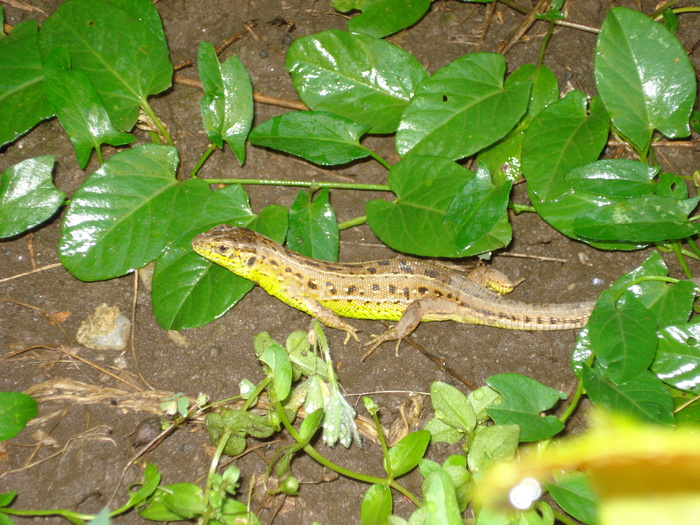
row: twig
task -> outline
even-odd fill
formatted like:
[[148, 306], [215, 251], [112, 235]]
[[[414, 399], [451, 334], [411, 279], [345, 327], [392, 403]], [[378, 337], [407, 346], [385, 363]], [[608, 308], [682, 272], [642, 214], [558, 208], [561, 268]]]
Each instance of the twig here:
[[102, 367], [90, 361], [80, 357], [76, 354], [72, 353], [68, 351], [63, 347], [59, 347], [59, 350], [68, 356], [73, 358], [84, 363], [113, 378], [135, 389], [140, 392], [142, 392], [143, 388], [133, 384]]
[[138, 272], [134, 272], [133, 300], [132, 303], [131, 318], [130, 347], [133, 361], [138, 375], [141, 380], [150, 390], [156, 390], [145, 378], [142, 374], [135, 351], [135, 338], [136, 316], [136, 310], [138, 294], [138, 283], [139, 281]]
[[50, 319], [59, 329], [62, 332], [68, 343], [71, 347], [74, 344], [70, 336], [67, 332], [63, 327], [59, 320], [50, 312], [41, 308], [6, 297], [0, 296], [0, 300], [16, 304], [20, 306], [38, 311]]
[[8, 277], [0, 279], [0, 283], [6, 282], [12, 280], [29, 275], [43, 271], [59, 267], [63, 267], [61, 263], [53, 263], [48, 265], [33, 269], [29, 271], [18, 274]]

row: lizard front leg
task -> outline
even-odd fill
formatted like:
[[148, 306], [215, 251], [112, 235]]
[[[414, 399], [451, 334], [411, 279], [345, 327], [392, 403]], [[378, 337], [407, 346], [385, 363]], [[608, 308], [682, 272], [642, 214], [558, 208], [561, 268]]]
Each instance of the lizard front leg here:
[[316, 299], [306, 297], [301, 300], [301, 301], [307, 312], [326, 326], [344, 331], [346, 335], [345, 343], [347, 343], [351, 337], [359, 342], [356, 328], [342, 320], [334, 311], [320, 304]]

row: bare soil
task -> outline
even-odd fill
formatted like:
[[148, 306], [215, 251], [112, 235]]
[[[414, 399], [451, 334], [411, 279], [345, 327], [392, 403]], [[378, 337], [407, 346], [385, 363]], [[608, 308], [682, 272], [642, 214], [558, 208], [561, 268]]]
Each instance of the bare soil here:
[[[128, 408], [122, 396], [104, 389], [138, 392], [121, 379], [148, 391], [139, 378], [137, 364], [143, 376], [157, 391], [195, 396], [202, 391], [215, 400], [236, 396], [240, 379], [260, 380], [263, 376], [252, 349], [253, 336], [265, 330], [282, 343], [291, 331], [308, 328], [310, 318], [255, 289], [225, 316], [203, 328], [182, 332], [189, 344], [179, 347], [154, 320], [149, 293], [141, 286], [134, 297], [135, 276], [94, 283], [80, 282], [59, 266], [0, 283], [0, 385], [0, 390], [21, 391], [51, 381], [76, 381], [108, 395], [99, 399], [63, 383], [73, 395], [61, 397], [56, 382], [40, 406], [40, 416], [16, 438], [0, 445], [0, 492], [18, 491], [15, 508], [68, 508], [88, 513], [124, 504], [127, 485], [140, 479], [142, 463], [125, 469], [134, 452], [134, 430], [157, 413], [159, 394], [144, 396], [137, 409]], [[239, 32], [242, 37], [222, 53], [222, 60], [236, 54], [248, 68], [255, 92], [296, 101], [297, 97], [284, 66], [285, 52], [295, 38], [333, 28], [344, 29], [346, 22], [325, 0], [166, 0], [157, 4], [167, 34], [173, 64], [195, 63], [200, 39], [218, 45]], [[491, 262], [514, 280], [525, 279], [512, 295], [523, 301], [563, 302], [593, 299], [620, 275], [642, 263], [649, 252], [604, 252], [565, 238], [532, 213], [513, 217], [514, 242]], [[448, 323], [422, 324], [412, 337], [477, 386], [494, 373], [515, 372], [529, 376], [567, 393], [575, 383], [568, 363], [576, 332], [518, 332]], [[238, 461], [243, 472], [242, 499], [246, 497], [254, 474], [253, 508], [266, 523], [358, 523], [364, 485], [330, 475], [307, 457], [300, 457], [292, 466], [302, 484], [298, 498], [267, 497], [259, 482], [280, 443], [270, 443]], [[432, 72], [467, 52], [495, 50], [524, 17], [503, 4], [477, 4], [437, 0], [421, 23], [388, 39], [413, 53]], [[409, 345], [403, 344], [399, 359], [388, 344], [362, 363], [357, 343], [343, 344], [344, 333], [327, 330], [342, 385], [352, 401], [369, 392], [382, 408], [382, 422], [390, 424], [399, 417], [398, 408], [412, 393], [426, 393], [433, 380], [449, 381], [468, 392], [454, 377]], [[330, 171], [285, 155], [248, 146], [246, 166], [240, 167], [230, 150], [213, 154], [200, 173], [205, 177], [277, 178], [384, 183], [385, 171], [377, 162], [360, 162]], [[70, 195], [97, 166], [94, 157], [86, 171], [79, 170], [70, 143], [55, 120], [46, 122], [0, 153], [0, 170], [37, 155], [54, 155], [56, 185]], [[155, 110], [173, 132], [186, 174], [208, 145], [199, 114], [199, 90], [179, 83], [152, 101]], [[119, 306], [129, 316], [135, 300], [134, 352], [97, 351], [69, 344], [60, 330], [43, 312], [62, 315], [62, 326], [73, 339], [81, 322], [101, 303]], [[191, 424], [175, 432], [144, 458], [157, 464], [166, 483], [203, 481], [213, 451], [200, 424]], [[565, 90], [580, 89], [590, 96], [596, 94], [593, 70], [595, 34], [561, 26], [554, 31], [545, 59]], [[0, 279], [56, 263], [61, 215], [31, 233], [1, 244]], [[609, 8], [621, 4], [651, 12], [655, 6], [649, 1], [580, 0], [568, 3], [568, 20], [599, 28]], [[365, 225], [342, 233], [341, 260], [352, 261], [392, 256]], [[381, 475], [381, 450], [377, 445], [329, 450], [319, 443], [319, 450], [349, 469]], [[538, 21], [506, 55], [510, 71], [536, 61], [546, 26]], [[697, 167], [698, 155], [694, 148], [668, 147], [656, 149], [664, 170], [690, 176]], [[388, 195], [334, 190], [331, 197], [340, 221], [363, 215], [365, 202]], [[254, 211], [274, 202], [289, 207], [297, 192], [286, 188], [247, 186]], [[696, 43], [700, 21], [682, 18], [679, 37], [688, 50]], [[399, 161], [389, 137], [368, 138], [366, 144], [393, 163]], [[13, 26], [31, 17], [42, 21], [46, 16], [5, 4], [5, 22]], [[275, 106], [256, 104], [256, 124], [287, 110]], [[357, 322], [364, 337], [385, 330], [378, 322]], [[29, 1], [49, 15], [60, 2], [54, 0]], [[430, 449], [430, 457], [439, 458], [457, 451], [441, 444]], [[397, 497], [395, 511], [407, 518], [412, 510], [410, 503]], [[124, 524], [143, 522], [134, 512], [115, 520]], [[196, 68], [186, 67], [178, 74], [197, 79]], [[524, 186], [517, 187], [516, 201], [527, 203]], [[609, 147], [608, 156], [629, 156], [623, 149]], [[408, 487], [419, 492], [418, 478], [409, 478]], [[671, 258], [667, 257], [673, 273], [680, 275]], [[431, 417], [427, 409], [419, 424]], [[698, 54], [690, 54], [697, 67]]]

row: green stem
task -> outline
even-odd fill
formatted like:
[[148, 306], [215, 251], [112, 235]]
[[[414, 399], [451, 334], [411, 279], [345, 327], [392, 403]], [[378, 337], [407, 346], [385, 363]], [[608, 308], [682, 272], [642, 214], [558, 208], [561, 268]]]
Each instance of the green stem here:
[[676, 240], [671, 243], [672, 248], [683, 271], [688, 279], [692, 279], [693, 277], [692, 273], [682, 253], [682, 249], [680, 241]]
[[661, 15], [665, 10], [670, 8], [681, 0], [670, 0], [670, 1], [662, 5], [655, 10], [650, 16], [650, 18], [654, 19]]
[[344, 230], [367, 222], [367, 215], [361, 216], [339, 223], [338, 226], [339, 230]]
[[197, 174], [200, 169], [204, 163], [208, 158], [217, 148], [216, 144], [210, 143], [208, 147], [202, 155], [200, 159], [193, 169], [190, 173], [191, 178], [197, 178]]
[[227, 178], [225, 179], [201, 179], [210, 184], [228, 184], [259, 185], [289, 186], [298, 187], [320, 188], [343, 189], [375, 191], [392, 191], [388, 185], [370, 184], [345, 183], [310, 181], [267, 180], [259, 179], [237, 179]]
[[0, 514], [5, 514], [21, 516], [60, 516], [74, 523], [82, 523], [85, 521], [94, 519], [96, 515], [86, 515], [63, 509], [41, 510], [23, 510], [7, 508], [0, 509]]
[[700, 249], [697, 245], [694, 240], [689, 238], [688, 240], [687, 238], [687, 243], [693, 252], [695, 256], [695, 258], [700, 258]]
[[213, 481], [213, 477], [218, 467], [220, 459], [225, 447], [229, 440], [232, 434], [232, 430], [228, 429], [223, 433], [218, 444], [214, 455], [211, 462], [207, 478], [206, 485], [203, 497], [203, 507], [207, 510], [209, 503], [209, 499], [212, 488]]
[[644, 276], [633, 280], [628, 283], [615, 294], [613, 301], [615, 304], [629, 288], [643, 282], [650, 281], [656, 281], [665, 282], [671, 284], [676, 284], [680, 282], [680, 280], [675, 278], [663, 276]]
[[510, 202], [512, 203], [509, 203], [509, 207], [517, 214], [523, 212], [532, 212], [536, 213], [536, 210], [534, 206], [522, 205], [514, 203]]
[[551, 37], [553, 33], [554, 24], [550, 22], [548, 24], [548, 29], [546, 34], [541, 44], [537, 64], [538, 69], [543, 63], [545, 52]]
[[371, 157], [384, 166], [387, 170], [391, 170], [391, 165], [385, 160], [372, 151], [368, 149], [367, 150]]
[[102, 165], [104, 162], [102, 152], [100, 147], [99, 145], [96, 149], [96, 153], [99, 164]]
[[257, 398], [267, 387], [271, 381], [271, 377], [268, 376], [264, 379], [258, 384], [253, 392], [248, 398], [245, 402], [240, 411], [247, 411], [257, 399]]
[[152, 121], [166, 140], [168, 145], [174, 146], [174, 142], [167, 129], [155, 113], [145, 98], [141, 102], [141, 107], [146, 114]]
[[564, 425], [566, 422], [576, 409], [584, 392], [583, 381], [579, 380], [577, 387], [571, 402], [559, 419]]
[[563, 523], [565, 525], [579, 525], [579, 522], [576, 521], [572, 519], [567, 515], [560, 512], [552, 508], [552, 512], [554, 516], [556, 521]]
[[[422, 506], [420, 501], [411, 493], [393, 480], [371, 476], [348, 470], [330, 461], [319, 453], [309, 443], [303, 444], [303, 450], [316, 461], [322, 465], [346, 477], [372, 484], [387, 485], [395, 489], [407, 497], [418, 507]], [[275, 402], [275, 410], [286, 429], [295, 440], [301, 445], [305, 442], [287, 419], [286, 415], [282, 406], [279, 402]]]

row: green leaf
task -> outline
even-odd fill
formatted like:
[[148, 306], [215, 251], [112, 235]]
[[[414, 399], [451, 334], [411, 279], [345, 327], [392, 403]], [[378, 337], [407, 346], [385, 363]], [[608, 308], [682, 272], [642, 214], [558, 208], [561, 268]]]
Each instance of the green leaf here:
[[166, 507], [178, 515], [188, 519], [192, 519], [199, 515], [203, 514], [206, 510], [203, 503], [202, 492], [201, 488], [191, 483], [178, 483], [174, 484], [166, 485], [161, 488], [165, 493], [162, 501]]
[[688, 215], [695, 207], [700, 199], [696, 197], [680, 201], [673, 198], [654, 195], [645, 195], [634, 199], [628, 199], [591, 209], [575, 218], [573, 222], [574, 233], [582, 238], [607, 241], [624, 241], [634, 243], [649, 243], [688, 238], [700, 232], [699, 224], [688, 220]]
[[700, 394], [700, 320], [694, 320], [690, 323], [686, 323], [664, 327], [659, 332], [660, 337], [657, 352], [651, 367], [652, 372], [656, 374], [659, 379], [681, 390], [692, 391]]
[[0, 147], [16, 139], [41, 121], [53, 116], [53, 110], [44, 93], [42, 66], [38, 43], [38, 27], [36, 21], [30, 20], [17, 25], [7, 37], [0, 29], [0, 76], [3, 80], [0, 86], [0, 107], [7, 109], [0, 112]]
[[156, 465], [151, 463], [147, 465], [144, 471], [141, 486], [137, 491], [131, 492], [128, 502], [124, 505], [127, 507], [133, 507], [137, 506], [151, 496], [157, 488], [161, 480], [161, 474], [159, 473]]
[[512, 183], [508, 181], [498, 188], [493, 185], [490, 174], [486, 165], [480, 162], [474, 178], [468, 181], [462, 189], [457, 194], [450, 205], [443, 221], [453, 223], [457, 231], [454, 241], [457, 247], [469, 247], [493, 230], [499, 220], [506, 212]]
[[304, 103], [314, 110], [327, 111], [359, 123], [371, 126], [371, 133], [385, 134], [396, 131], [401, 115], [414, 93], [416, 86], [428, 76], [422, 65], [411, 55], [394, 44], [368, 36], [335, 30], [331, 30], [299, 38], [289, 47], [286, 63], [296, 89]]
[[465, 395], [454, 387], [443, 382], [435, 381], [431, 384], [430, 391], [431, 399], [436, 418], [465, 434], [471, 433], [476, 425], [476, 418], [473, 407]]
[[597, 510], [599, 503], [598, 497], [592, 488], [589, 475], [583, 472], [574, 472], [570, 473], [555, 475], [556, 483], [551, 483], [547, 485], [547, 489], [559, 506], [565, 511], [576, 519], [588, 525], [594, 525], [598, 523]]
[[18, 392], [0, 392], [0, 441], [7, 440], [17, 435], [26, 426], [27, 422], [36, 417], [38, 410], [37, 402], [31, 397], [25, 394]]
[[671, 325], [683, 324], [687, 322], [693, 310], [693, 305], [697, 288], [694, 282], [690, 281], [682, 281], [676, 284], [663, 286], [661, 291], [658, 295], [654, 294], [643, 295], [641, 299], [653, 298], [653, 302], [645, 302], [645, 305], [649, 308], [656, 320], [656, 324], [660, 328]]
[[376, 38], [382, 38], [409, 27], [421, 19], [429, 9], [432, 0], [380, 0], [374, 2], [362, 9], [362, 14], [351, 18], [348, 22], [348, 30], [369, 35]]
[[503, 82], [506, 66], [505, 59], [502, 55], [489, 53], [473, 53], [462, 56], [436, 72], [417, 87], [415, 95], [402, 115], [396, 138], [397, 151], [402, 157], [409, 153], [440, 156], [455, 160], [465, 158], [492, 144], [503, 137], [516, 125], [527, 109], [531, 83], [529, 75], [516, 72]]
[[670, 425], [674, 423], [673, 408], [673, 401], [671, 395], [661, 381], [650, 372], [646, 371], [629, 383], [615, 384], [606, 374], [604, 369], [593, 369], [587, 366], [582, 366], [582, 378], [588, 395], [592, 402], [605, 408], [627, 414], [647, 422]]
[[430, 474], [424, 481], [422, 485], [423, 501], [423, 508], [425, 512], [425, 525], [462, 525], [463, 522], [460, 513], [459, 504], [455, 493], [455, 489], [450, 476], [444, 469], [440, 468]]
[[592, 348], [602, 365], [606, 367], [610, 379], [618, 384], [631, 381], [644, 372], [652, 362], [657, 347], [656, 324], [648, 309], [630, 293], [623, 303], [614, 304], [610, 302], [601, 300], [596, 306], [587, 325]]
[[204, 91], [200, 106], [204, 128], [210, 140], [222, 149], [224, 139], [236, 156], [241, 166], [245, 159], [245, 142], [253, 120], [253, 97], [251, 81], [245, 68], [237, 56], [233, 56], [221, 64], [212, 45], [207, 42], [200, 42], [198, 57], [198, 68]]
[[174, 177], [179, 158], [175, 149], [167, 146], [141, 145], [114, 155], [99, 169], [89, 176], [73, 196], [62, 226], [59, 253], [62, 264], [77, 278], [87, 281], [107, 279], [126, 274], [146, 264], [156, 258], [170, 242], [180, 235], [192, 215], [183, 215], [184, 210], [197, 210], [192, 206], [201, 200], [201, 191], [189, 192], [195, 188], [181, 185]]
[[550, 437], [563, 429], [565, 425], [553, 415], [542, 417], [541, 412], [550, 409], [559, 401], [566, 398], [565, 394], [550, 388], [533, 379], [517, 374], [498, 374], [487, 378], [487, 384], [502, 394], [504, 398], [503, 403], [488, 408], [487, 412], [497, 424], [506, 425], [514, 424], [519, 425], [521, 430], [520, 441], [525, 442], [536, 441]]
[[566, 178], [568, 172], [597, 160], [607, 141], [609, 122], [606, 112], [599, 98], [595, 97], [591, 100], [589, 114], [584, 94], [579, 91], [572, 91], [563, 98], [544, 109], [526, 131], [523, 144], [522, 163], [523, 172], [528, 182], [528, 190], [535, 205], [541, 201], [550, 201], [562, 197], [572, 188]]
[[121, 130], [131, 129], [137, 120], [139, 107], [147, 105], [147, 97], [165, 90], [171, 85], [172, 67], [168, 57], [168, 50], [162, 28], [157, 21], [157, 10], [149, 0], [116, 3], [103, 0], [67, 0], [43, 23], [40, 35], [40, 48], [44, 57], [48, 57], [53, 49], [65, 47], [71, 56], [73, 68], [84, 72], [95, 87], [114, 125]]
[[431, 442], [443, 442], [452, 444], [458, 442], [464, 438], [464, 434], [460, 431], [446, 424], [441, 420], [437, 418], [433, 418], [427, 422], [423, 429], [429, 431], [431, 434]]
[[8, 168], [0, 176], [0, 238], [5, 238], [17, 235], [45, 221], [55, 214], [64, 201], [65, 194], [56, 189], [52, 181], [53, 157], [46, 156], [26, 160]]
[[496, 462], [510, 460], [514, 455], [517, 449], [521, 432], [519, 425], [494, 425], [492, 426], [482, 426], [478, 428], [469, 449], [467, 460], [469, 470], [473, 473], [483, 469]]
[[272, 343], [260, 357], [260, 360], [268, 366], [272, 377], [272, 389], [270, 393], [274, 400], [281, 401], [285, 400], [288, 396], [291, 388], [292, 374], [292, 367], [285, 349], [277, 343]]
[[134, 137], [118, 130], [113, 126], [98, 93], [85, 72], [71, 68], [70, 56], [65, 48], [58, 48], [51, 51], [44, 63], [44, 90], [57, 116], [73, 145], [79, 166], [84, 169], [86, 167], [93, 149], [99, 151], [101, 144], [109, 144], [115, 146], [127, 144], [133, 141]]
[[205, 180], [190, 180], [182, 183], [192, 195], [198, 195], [198, 205], [204, 206], [201, 211], [190, 215], [192, 208], [183, 213], [197, 218], [180, 238], [173, 242], [156, 262], [152, 285], [153, 310], [157, 321], [163, 329], [177, 330], [202, 326], [223, 315], [254, 287], [252, 282], [236, 275], [228, 270], [201, 257], [191, 249], [191, 240], [195, 235], [223, 223], [253, 228], [278, 242], [283, 242], [286, 231], [286, 209], [276, 205], [269, 206], [261, 211], [259, 216], [254, 215], [249, 206], [247, 194], [239, 185], [231, 185], [213, 192], [209, 191]]
[[648, 149], [654, 128], [670, 138], [684, 137], [690, 134], [688, 122], [695, 99], [696, 83], [693, 67], [683, 46], [663, 25], [654, 22], [644, 14], [625, 7], [615, 7], [608, 12], [598, 37], [595, 64], [596, 86], [609, 112], [615, 127], [640, 151]]
[[655, 184], [651, 181], [658, 172], [660, 168], [647, 165], [640, 162], [626, 159], [604, 159], [574, 169], [566, 174], [566, 178], [575, 190], [579, 190], [599, 195], [628, 198], [646, 195], [654, 192]]
[[250, 134], [250, 142], [257, 146], [262, 146], [290, 153], [320, 165], [333, 165], [344, 164], [360, 158], [370, 156], [371, 152], [359, 144], [360, 137], [368, 131], [369, 126], [358, 124], [345, 118], [324, 112], [305, 111], [287, 113], [273, 118], [258, 125]]
[[397, 444], [390, 448], [386, 457], [383, 463], [385, 471], [393, 478], [398, 477], [410, 471], [418, 465], [425, 452], [430, 441], [430, 432], [423, 430], [412, 432], [400, 440]]
[[388, 486], [384, 485], [373, 484], [368, 489], [363, 497], [361, 507], [361, 525], [383, 525], [387, 523], [388, 518], [391, 514], [393, 505], [391, 490]]
[[469, 394], [468, 399], [472, 406], [475, 413], [477, 422], [486, 422], [489, 418], [487, 410], [490, 406], [503, 402], [503, 397], [495, 390], [488, 386], [484, 386], [475, 390]]
[[323, 188], [313, 201], [311, 197], [311, 192], [300, 190], [289, 211], [289, 230], [287, 238], [287, 246], [292, 250], [313, 258], [328, 261], [337, 261], [339, 248], [339, 231], [335, 213], [329, 202], [329, 188]]
[[388, 184], [397, 196], [395, 201], [374, 200], [367, 203], [366, 208], [369, 225], [381, 241], [398, 251], [418, 255], [438, 257], [455, 257], [463, 255], [454, 245], [455, 228], [451, 223], [444, 223], [445, 215], [453, 199], [473, 174], [456, 163], [440, 157], [417, 156], [411, 155], [392, 167], [388, 176]]

